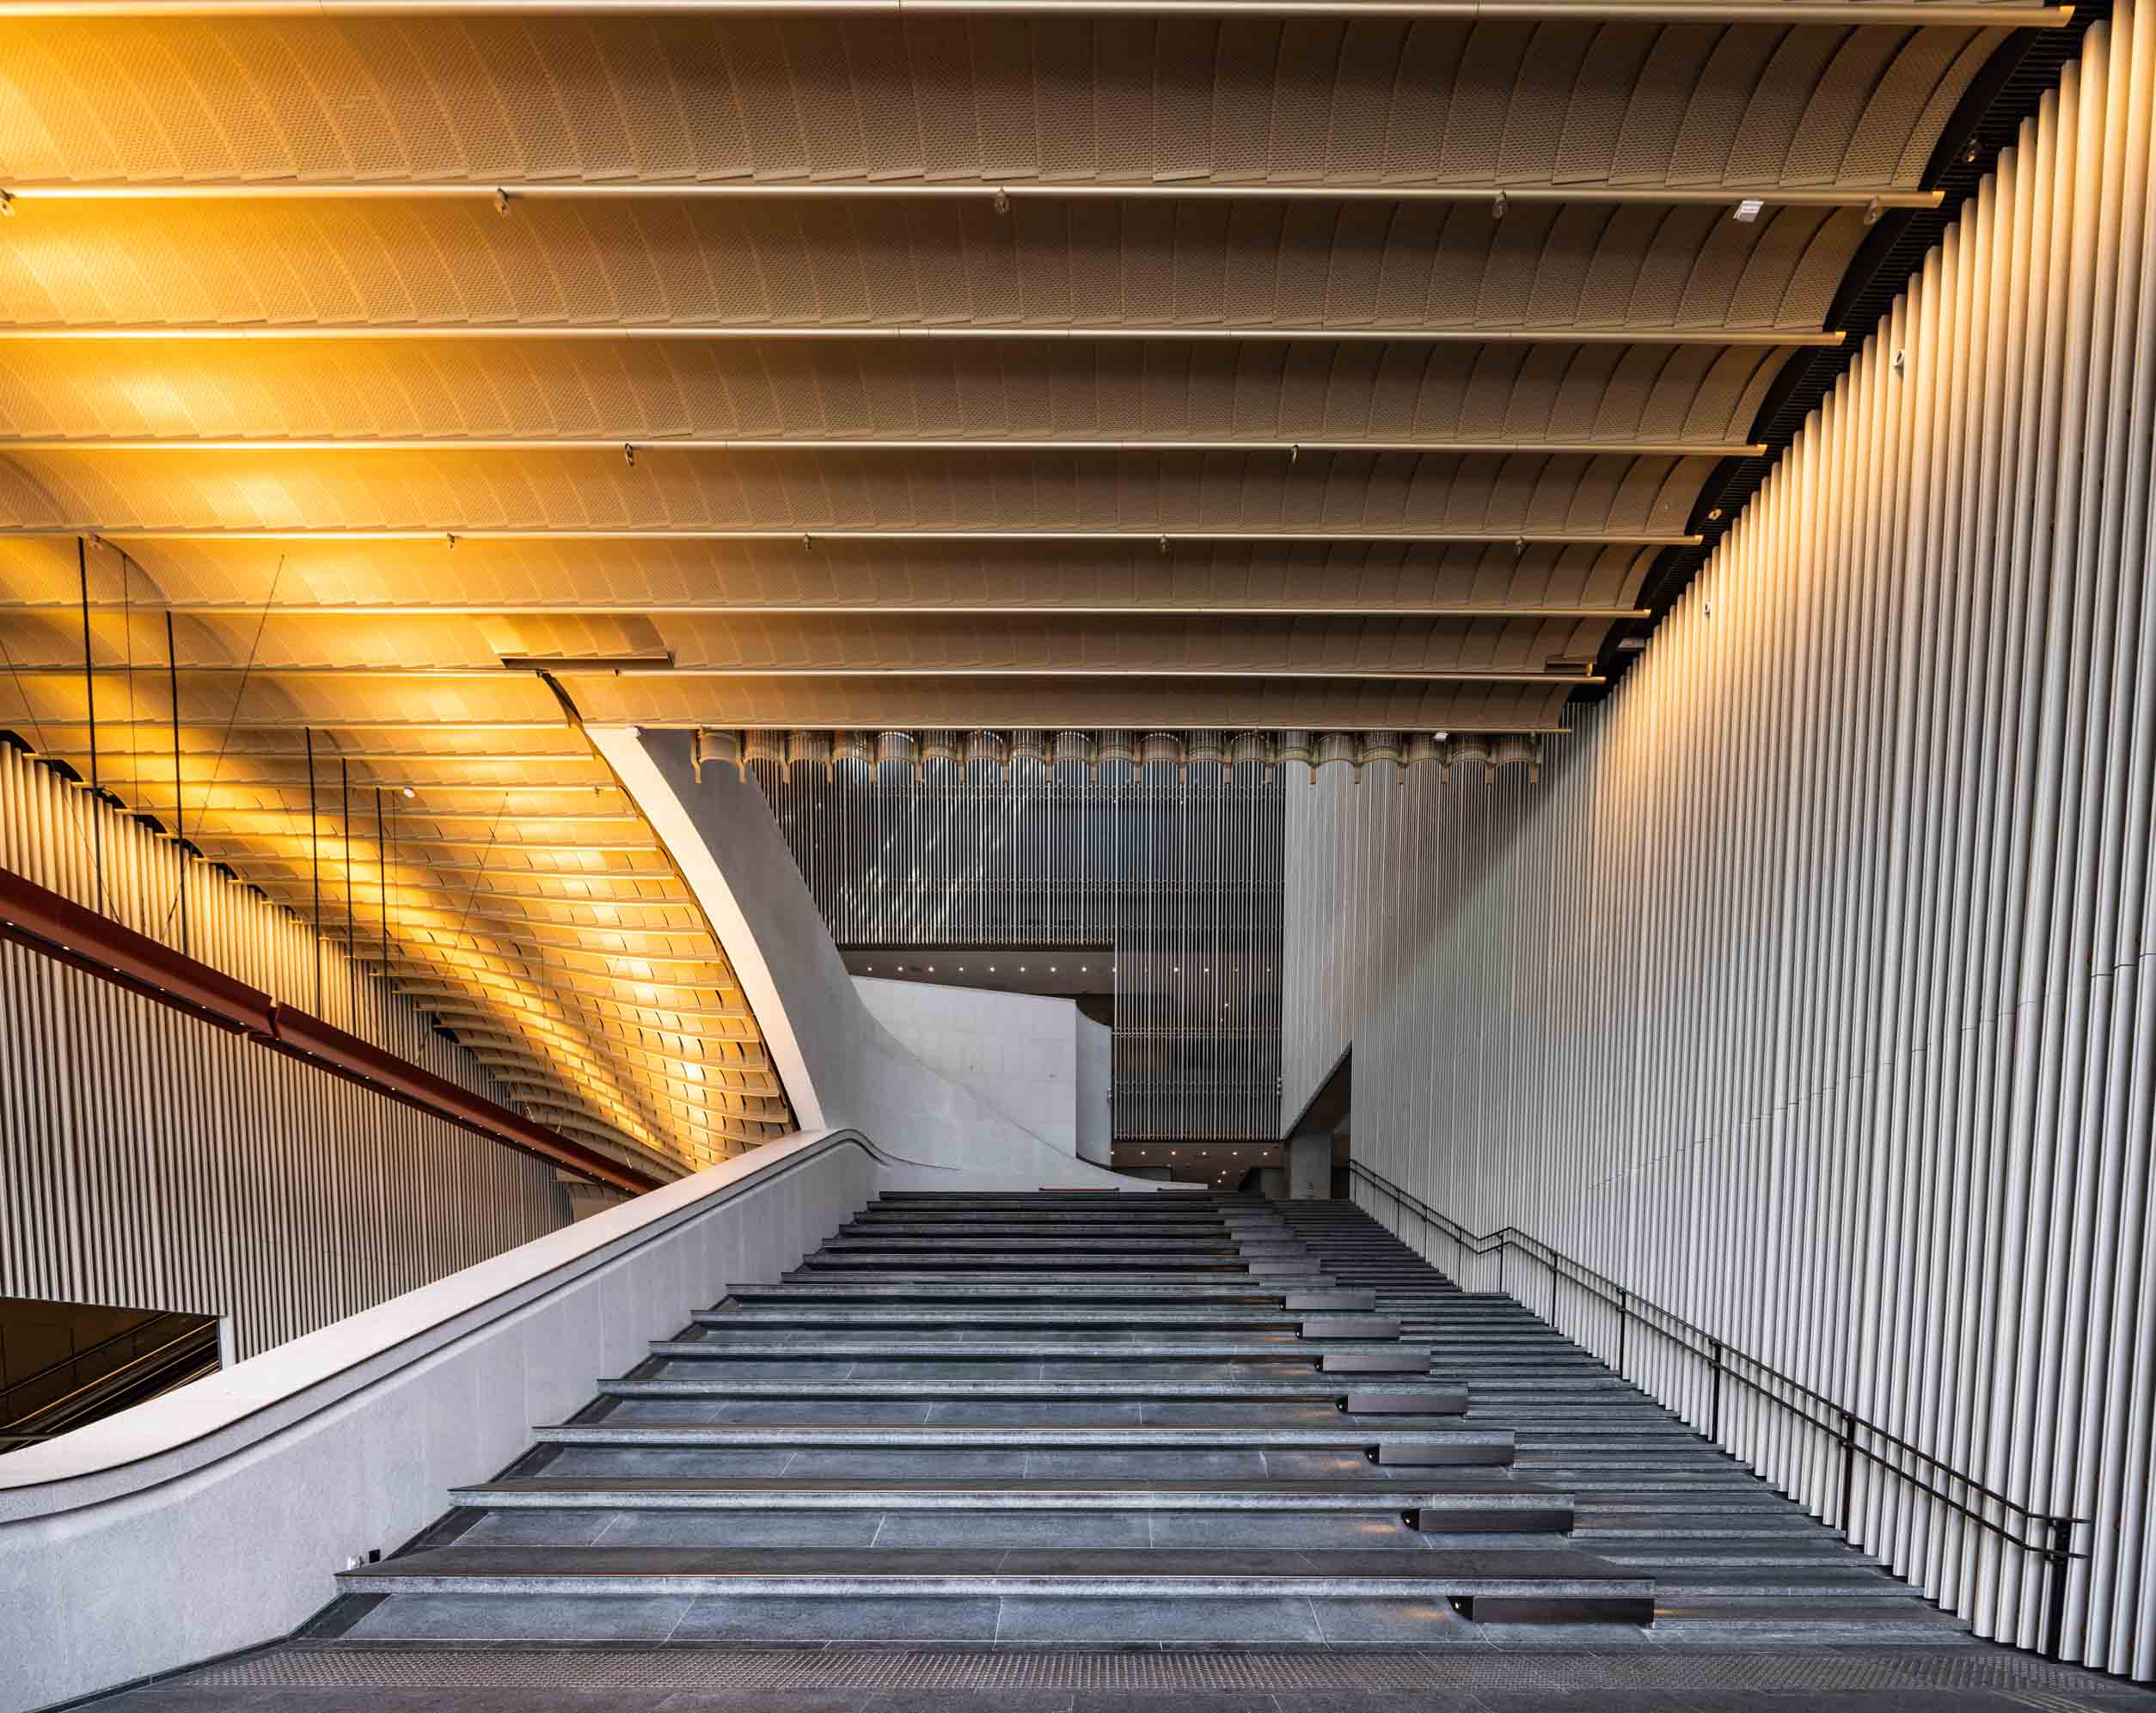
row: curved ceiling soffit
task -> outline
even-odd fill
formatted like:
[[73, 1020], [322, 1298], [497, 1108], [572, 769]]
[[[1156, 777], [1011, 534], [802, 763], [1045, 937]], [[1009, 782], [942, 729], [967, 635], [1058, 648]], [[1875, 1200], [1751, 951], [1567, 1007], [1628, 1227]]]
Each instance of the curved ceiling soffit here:
[[2086, 31], [2111, 15], [2110, 0], [2077, 3], [2064, 27], [2012, 31], [1994, 46], [1939, 125], [1917, 186], [1939, 198], [1932, 207], [1885, 210], [1844, 269], [1822, 320], [1822, 328], [1844, 335], [1840, 344], [1791, 352], [1764, 397], [1747, 437], [1765, 450], [1724, 459], [1702, 486], [1687, 523], [1697, 541], [1660, 549], [1641, 589], [1648, 617], [1612, 628], [1596, 664], [1600, 682], [1577, 692], [1579, 700], [1602, 700], [1614, 688], [1654, 625], [1677, 601], [1787, 450], [1797, 434], [1854, 360], [1863, 343], [1960, 215], [2067, 65], [2078, 58]]

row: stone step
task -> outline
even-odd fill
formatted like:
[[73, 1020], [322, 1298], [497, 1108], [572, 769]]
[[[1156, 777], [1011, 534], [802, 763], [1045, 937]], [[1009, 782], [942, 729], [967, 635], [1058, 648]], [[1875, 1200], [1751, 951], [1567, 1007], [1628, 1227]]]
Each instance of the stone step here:
[[981, 1220], [972, 1217], [928, 1217], [885, 1215], [845, 1221], [839, 1228], [839, 1237], [1171, 1237], [1216, 1244], [1232, 1232], [1272, 1233], [1273, 1227], [1179, 1217], [1175, 1220], [1144, 1220], [1139, 1216], [1103, 1220], [1087, 1215], [1063, 1215], [1058, 1220]]
[[[824, 1306], [798, 1304], [771, 1307], [746, 1306], [699, 1312], [691, 1318], [696, 1325], [723, 1330], [738, 1326], [853, 1327], [906, 1327], [923, 1332], [968, 1327], [1050, 1327], [1098, 1328], [1103, 1318], [1096, 1309], [916, 1304], [904, 1306]], [[1236, 1331], [1259, 1328], [1286, 1330], [1304, 1337], [1395, 1339], [1400, 1335], [1399, 1323], [1376, 1315], [1331, 1314], [1309, 1316], [1272, 1309], [1195, 1304], [1186, 1307], [1125, 1307], [1113, 1317], [1118, 1326], [1215, 1328]]]
[[800, 1381], [627, 1376], [599, 1382], [600, 1395], [620, 1398], [681, 1398], [855, 1400], [904, 1399], [926, 1402], [979, 1400], [1159, 1400], [1196, 1399], [1332, 1403], [1351, 1414], [1464, 1415], [1468, 1406], [1469, 1389], [1461, 1385], [1363, 1380], [1350, 1386], [1313, 1374], [1302, 1377], [1264, 1377], [1243, 1380], [922, 1380]]
[[1428, 1464], [1509, 1465], [1515, 1449], [1510, 1435], [1463, 1429], [1412, 1428], [1341, 1422], [1337, 1425], [1299, 1427], [1228, 1424], [1209, 1426], [1125, 1424], [1112, 1426], [1041, 1425], [965, 1426], [897, 1422], [878, 1426], [854, 1424], [621, 1422], [611, 1419], [542, 1426], [533, 1430], [533, 1442], [542, 1446], [666, 1447], [689, 1448], [885, 1449], [912, 1451], [954, 1448], [1106, 1450], [1345, 1449], [1381, 1465]]
[[867, 1237], [833, 1237], [818, 1252], [824, 1257], [874, 1251], [908, 1254], [925, 1250], [940, 1252], [980, 1252], [1011, 1256], [1041, 1254], [1127, 1257], [1142, 1261], [1151, 1256], [1193, 1256], [1234, 1253], [1238, 1245], [1224, 1234], [1205, 1239], [1172, 1237], [1124, 1237], [1077, 1235], [1030, 1237], [909, 1237], [879, 1234]]
[[1013, 1338], [954, 1334], [942, 1338], [897, 1333], [885, 1335], [720, 1336], [707, 1332], [702, 1338], [652, 1343], [651, 1352], [667, 1358], [847, 1359], [928, 1358], [1101, 1360], [1161, 1361], [1307, 1359], [1320, 1361], [1325, 1372], [1428, 1373], [1430, 1358], [1426, 1349], [1346, 1342], [1314, 1343], [1289, 1335], [1211, 1339], [1122, 1338], [1077, 1333]]
[[518, 1477], [460, 1486], [450, 1492], [453, 1503], [481, 1508], [756, 1511], [793, 1510], [845, 1511], [1220, 1512], [1390, 1514], [1423, 1513], [1462, 1529], [1467, 1519], [1490, 1518], [1501, 1528], [1528, 1526], [1526, 1519], [1565, 1520], [1536, 1526], [1565, 1528], [1574, 1513], [1571, 1496], [1559, 1490], [1487, 1477], [1449, 1477], [1406, 1483], [1374, 1475], [1366, 1481], [1286, 1481], [1239, 1484], [1203, 1480], [1124, 1481], [783, 1478], [706, 1481], [646, 1477]]
[[[924, 1272], [975, 1272], [990, 1276], [1063, 1269], [1081, 1274], [1120, 1273], [1133, 1267], [1140, 1273], [1247, 1274], [1253, 1269], [1229, 1251], [1213, 1256], [1136, 1255], [1075, 1246], [1074, 1253], [1061, 1257], [1007, 1255], [995, 1249], [953, 1254], [928, 1245], [922, 1251], [821, 1251], [806, 1260], [792, 1277], [851, 1270], [908, 1269]], [[938, 1263], [939, 1254], [952, 1255], [947, 1267]]]
[[[912, 1282], [848, 1279], [732, 1287], [727, 1298], [745, 1302], [827, 1302], [900, 1300], [928, 1302], [1020, 1301], [1087, 1301], [1120, 1304], [1218, 1303], [1223, 1305], [1279, 1306], [1282, 1294], [1257, 1290], [1251, 1283], [1165, 1281], [1148, 1285], [1120, 1282], [1112, 1276], [1100, 1276], [1081, 1282], [1059, 1283], [1014, 1279], [966, 1282], [929, 1277]], [[1355, 1300], [1344, 1303], [1288, 1303], [1289, 1307], [1357, 1307], [1375, 1312], [1375, 1301], [1369, 1293], [1338, 1293]]]
[[1373, 1598], [1450, 1600], [1469, 1618], [1639, 1624], [1652, 1621], [1653, 1581], [1574, 1551], [1239, 1551], [1225, 1561], [1220, 1553], [1174, 1549], [1116, 1550], [695, 1549], [452, 1546], [423, 1549], [338, 1575], [340, 1589], [358, 1594], [511, 1594], [539, 1599], [658, 1596], [850, 1599], [900, 1596], [1185, 1600], [1259, 1595], [1303, 1599]]

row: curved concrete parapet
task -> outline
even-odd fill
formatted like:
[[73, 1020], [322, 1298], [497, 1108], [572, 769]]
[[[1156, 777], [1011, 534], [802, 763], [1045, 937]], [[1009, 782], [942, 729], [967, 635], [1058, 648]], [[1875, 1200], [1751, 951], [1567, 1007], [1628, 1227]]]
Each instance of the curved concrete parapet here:
[[395, 1549], [438, 1517], [445, 1486], [490, 1477], [527, 1449], [534, 1423], [563, 1419], [589, 1402], [593, 1375], [624, 1372], [732, 1284], [775, 1281], [885, 1188], [978, 1187], [970, 1177], [899, 1159], [850, 1129], [803, 1132], [634, 1199], [43, 1446], [0, 1457], [0, 1709], [38, 1708], [285, 1634], [334, 1596], [333, 1575], [353, 1558]]
[[1106, 1170], [1057, 1147], [910, 1052], [875, 1019], [860, 997], [756, 785], [730, 768], [712, 768], [700, 781], [692, 760], [693, 733], [589, 725], [585, 730], [665, 843], [702, 906], [745, 991], [800, 1125], [861, 1125], [909, 1159], [983, 1176], [976, 1188], [1095, 1187], [1139, 1190], [1160, 1187]]

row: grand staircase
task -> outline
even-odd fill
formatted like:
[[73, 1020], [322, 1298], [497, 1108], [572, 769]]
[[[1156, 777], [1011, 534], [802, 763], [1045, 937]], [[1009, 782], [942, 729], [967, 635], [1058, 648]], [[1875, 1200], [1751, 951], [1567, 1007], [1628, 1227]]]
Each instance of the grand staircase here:
[[1376, 1292], [1339, 1216], [1229, 1196], [1053, 1193], [885, 1195], [780, 1283], [738, 1287], [567, 1422], [536, 1428], [532, 1449], [496, 1480], [452, 1492], [453, 1511], [405, 1551], [339, 1578], [345, 1596], [314, 1634], [371, 1640], [1008, 1643], [1423, 1644], [1447, 1635], [1587, 1624], [1596, 1634], [1631, 1634], [1654, 1618], [1653, 1578], [1577, 1547], [1571, 1490], [1516, 1463], [1530, 1416], [1511, 1380], [1496, 1413], [1449, 1356], [1434, 1362], [1423, 1309], [1387, 1277]]

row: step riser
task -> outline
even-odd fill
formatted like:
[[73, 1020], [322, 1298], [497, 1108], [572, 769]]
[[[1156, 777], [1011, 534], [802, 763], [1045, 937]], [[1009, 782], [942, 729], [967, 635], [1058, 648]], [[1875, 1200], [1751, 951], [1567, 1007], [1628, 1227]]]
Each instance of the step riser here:
[[[1645, 1578], [1616, 1583], [1606, 1592], [1551, 1594], [1527, 1578], [1504, 1585], [1506, 1592], [1460, 1594], [1455, 1579], [1405, 1575], [1342, 1577], [1145, 1576], [922, 1575], [918, 1576], [821, 1575], [739, 1576], [683, 1574], [633, 1577], [472, 1575], [439, 1577], [409, 1573], [395, 1579], [396, 1593], [460, 1596], [511, 1595], [541, 1598], [695, 1597], [798, 1599], [952, 1598], [957, 1597], [1185, 1600], [1261, 1598], [1452, 1600], [1472, 1603], [1486, 1622], [1652, 1622], [1652, 1592]], [[382, 1593], [389, 1579], [350, 1571], [336, 1578], [346, 1593]]]
[[550, 1426], [536, 1430], [534, 1442], [541, 1445], [676, 1447], [708, 1449], [783, 1447], [917, 1451], [933, 1448], [1079, 1450], [1082, 1451], [1314, 1449], [1365, 1453], [1382, 1462], [1510, 1462], [1514, 1450], [1512, 1436], [1466, 1429], [1386, 1429], [1381, 1435], [1354, 1428], [1107, 1428], [818, 1427], [720, 1424], [673, 1426], [601, 1423]]

